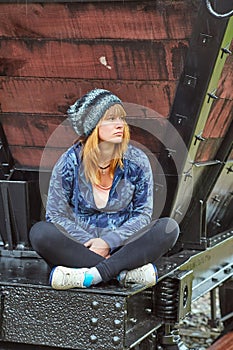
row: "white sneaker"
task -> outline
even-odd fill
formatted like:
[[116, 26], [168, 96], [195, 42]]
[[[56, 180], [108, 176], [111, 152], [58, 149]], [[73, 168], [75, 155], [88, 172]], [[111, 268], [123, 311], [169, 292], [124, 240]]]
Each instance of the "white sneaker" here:
[[58, 266], [54, 268], [53, 268], [50, 274], [49, 282], [52, 288], [59, 290], [65, 290], [73, 288], [86, 288], [83, 284], [85, 276], [85, 272], [89, 269], [85, 268], [69, 268], [62, 266]]
[[158, 279], [158, 274], [157, 269], [155, 265], [151, 263], [144, 265], [141, 267], [131, 270], [126, 273], [125, 280], [125, 284], [133, 283], [148, 286], [152, 286], [156, 284]]

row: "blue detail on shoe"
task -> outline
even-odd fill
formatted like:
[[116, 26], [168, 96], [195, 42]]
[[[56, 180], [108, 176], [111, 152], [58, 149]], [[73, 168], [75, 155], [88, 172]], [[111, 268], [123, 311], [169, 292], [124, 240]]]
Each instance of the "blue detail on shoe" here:
[[124, 280], [128, 271], [129, 270], [122, 270], [116, 277], [117, 281], [120, 282]]
[[85, 272], [84, 282], [83, 280], [83, 285], [86, 287], [90, 287], [94, 278], [93, 275], [86, 273]]
[[155, 264], [152, 264], [154, 268], [155, 272], [156, 280], [156, 284], [158, 281], [158, 272], [157, 268]]
[[52, 284], [52, 280], [53, 274], [56, 268], [56, 267], [57, 266], [53, 267], [50, 273], [49, 280], [49, 284], [51, 285]]

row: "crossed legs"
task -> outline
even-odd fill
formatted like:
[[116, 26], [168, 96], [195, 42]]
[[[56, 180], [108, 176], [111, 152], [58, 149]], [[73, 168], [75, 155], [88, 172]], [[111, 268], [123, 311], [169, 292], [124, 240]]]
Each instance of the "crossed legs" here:
[[51, 268], [60, 265], [73, 268], [87, 268], [96, 267], [103, 281], [108, 281], [117, 276], [123, 270], [131, 270], [146, 264], [154, 262], [167, 252], [175, 243], [179, 234], [179, 228], [177, 223], [171, 218], [161, 218], [153, 222], [137, 233], [107, 259], [91, 251], [72, 237], [62, 229], [61, 230], [51, 223], [45, 222], [39, 222], [33, 226], [30, 232], [30, 239], [32, 246], [37, 253], [48, 263]]

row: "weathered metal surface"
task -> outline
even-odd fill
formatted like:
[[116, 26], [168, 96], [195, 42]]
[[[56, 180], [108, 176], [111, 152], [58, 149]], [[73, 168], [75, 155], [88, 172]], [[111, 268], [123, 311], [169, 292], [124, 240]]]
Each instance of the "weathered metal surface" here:
[[[123, 101], [137, 104], [149, 108], [153, 109], [158, 112], [161, 116], [167, 117], [172, 104], [172, 100], [175, 93], [176, 81], [118, 81], [111, 80], [103, 81], [87, 79], [75, 79], [43, 78], [35, 77], [37, 78], [25, 77], [24, 79], [16, 77], [6, 77], [0, 76], [0, 84], [3, 90], [1, 104], [1, 119], [8, 118], [18, 119], [21, 120], [28, 117], [33, 113], [39, 120], [50, 115], [56, 117], [62, 115], [66, 112], [68, 105], [84, 93], [96, 87], [105, 88], [120, 94]], [[6, 130], [7, 136], [11, 137], [9, 130]], [[9, 126], [6, 121], [6, 128]]]
[[[210, 228], [207, 230], [208, 219], [206, 215], [206, 210], [207, 202], [215, 185], [223, 170], [228, 159], [229, 154], [232, 148], [233, 123], [232, 123], [226, 134], [221, 146], [216, 154], [216, 162], [207, 164], [201, 168], [199, 176], [196, 181], [189, 207], [181, 224], [182, 232], [185, 232], [185, 237], [183, 234], [182, 239], [183, 245], [189, 247], [197, 247], [206, 248], [208, 244], [208, 238], [212, 237], [216, 232], [215, 228], [212, 233]], [[232, 231], [232, 212], [225, 223], [225, 230]], [[230, 176], [223, 178], [228, 182], [228, 186], [231, 186], [232, 180], [232, 174], [229, 172]], [[197, 225], [194, 228], [193, 222]], [[228, 198], [229, 195], [225, 194]], [[224, 215], [223, 211], [222, 215]]]
[[159, 319], [153, 314], [153, 307], [152, 290], [136, 285], [129, 288], [121, 288], [115, 284], [108, 284], [98, 288], [94, 287], [88, 290], [76, 289], [65, 291], [56, 291], [48, 286], [48, 266], [40, 259], [21, 259], [6, 257], [0, 257], [1, 273], [0, 291], [1, 305], [1, 340], [5, 342], [12, 342], [28, 344], [53, 346], [77, 349], [127, 349], [133, 344], [137, 343], [141, 338], [155, 330], [160, 324]]
[[[171, 194], [163, 214], [169, 215], [171, 209], [173, 216], [180, 222], [187, 212], [188, 203], [192, 194], [193, 185], [198, 178], [192, 174], [195, 155], [198, 149], [200, 143], [204, 143], [202, 133], [209, 115], [211, 106], [213, 102], [208, 93], [212, 91], [220, 79], [226, 56], [222, 56], [222, 47], [225, 47], [232, 39], [232, 22], [228, 20], [218, 21], [209, 15], [204, 5], [200, 9], [200, 14], [195, 26], [186, 61], [177, 90], [169, 120], [178, 131], [176, 138], [171, 136], [174, 132], [172, 128], [168, 131], [167, 143], [174, 152], [170, 158], [165, 158], [166, 150], [161, 154], [161, 161], [164, 165], [164, 171], [169, 174], [167, 178], [169, 194], [174, 193], [179, 188], [175, 203], [174, 198]], [[228, 110], [224, 115], [225, 123], [229, 125], [231, 118], [232, 101]], [[180, 134], [185, 145], [179, 145]], [[178, 157], [183, 160], [183, 164], [176, 161]]]
[[[144, 337], [148, 337], [159, 328], [166, 318], [161, 315], [172, 312], [173, 319], [168, 322], [181, 319], [190, 310], [191, 302], [208, 291], [221, 284], [233, 275], [232, 264], [232, 237], [204, 252], [184, 251], [170, 257], [160, 259], [157, 263], [159, 274], [159, 281], [154, 290], [135, 285], [128, 289], [120, 288], [114, 283], [84, 290], [54, 291], [48, 285], [49, 270], [43, 259], [16, 259], [12, 251], [12, 258], [2, 256], [0, 260], [1, 268], [1, 312], [2, 338], [3, 342], [52, 346], [77, 349], [107, 349], [128, 349], [140, 343]], [[159, 296], [153, 292], [168, 280], [172, 281], [173, 298], [169, 299], [171, 286], [166, 287]], [[172, 311], [170, 302], [160, 306], [160, 318], [157, 314], [156, 305], [158, 298], [172, 302]], [[192, 273], [194, 278], [192, 282]]]
[[[216, 29], [211, 27], [214, 23], [211, 18], [208, 22], [209, 26], [209, 37], [200, 36], [198, 28], [193, 38], [194, 42], [190, 47], [190, 53], [194, 55], [187, 60], [184, 71], [189, 73], [191, 87], [186, 87], [186, 80], [181, 80], [176, 97], [173, 111], [170, 120], [182, 135], [182, 139], [186, 142], [186, 147], [179, 147], [179, 139], [171, 140], [172, 130], [169, 135], [170, 147], [173, 151], [172, 157], [166, 159], [163, 153], [160, 160], [167, 165], [168, 179], [169, 193], [179, 187], [174, 204], [171, 197], [172, 214], [181, 224], [181, 238], [182, 246], [205, 248], [209, 238], [215, 235], [216, 229], [212, 233], [210, 227], [206, 230], [207, 221], [206, 214], [206, 203], [226, 161], [231, 159], [229, 154], [232, 146], [232, 98], [227, 99], [231, 93], [226, 89], [233, 83], [228, 81], [226, 73], [232, 65], [232, 58], [224, 56], [222, 48], [230, 45], [232, 37], [233, 20], [229, 20], [224, 30], [224, 22], [217, 24], [222, 26], [218, 33], [222, 30], [222, 37], [217, 40]], [[212, 69], [208, 60], [208, 67], [212, 70], [209, 78], [204, 81], [208, 81], [208, 85], [199, 85], [204, 73], [204, 63], [199, 60], [203, 57], [210, 53], [212, 45], [216, 45], [215, 58], [212, 62]], [[215, 108], [215, 102], [211, 100], [210, 93], [217, 84], [224, 100], [224, 113], [217, 115]], [[185, 114], [185, 104], [179, 104], [179, 96], [183, 100], [184, 96], [179, 95], [179, 90], [185, 92], [187, 101], [191, 98], [188, 108]], [[177, 162], [177, 156], [186, 158], [184, 167]], [[232, 226], [230, 215], [224, 229], [229, 231]], [[190, 65], [196, 54], [196, 59], [200, 64], [200, 72], [198, 69], [199, 65]], [[198, 108], [198, 102], [200, 110], [193, 114], [193, 108]], [[205, 33], [206, 22], [203, 23], [202, 33]], [[228, 176], [227, 180], [230, 186], [232, 176]], [[166, 208], [169, 214], [169, 201]], [[169, 167], [174, 170], [169, 173]], [[227, 65], [223, 64], [227, 58]], [[189, 131], [191, 139], [187, 136]], [[221, 85], [225, 80], [226, 84]], [[221, 92], [226, 88], [225, 93]]]
[[[206, 161], [212, 159], [214, 159], [216, 152], [220, 146], [223, 139], [233, 119], [233, 72], [233, 56], [228, 54], [228, 55], [223, 53], [222, 48], [226, 47], [231, 51], [233, 48], [232, 36], [233, 24], [233, 20], [229, 25], [229, 34], [222, 44], [218, 59], [221, 63], [225, 56], [226, 59], [221, 76], [218, 82], [216, 80], [208, 90], [213, 90], [217, 99], [213, 100], [207, 121], [203, 128], [198, 130], [202, 132], [203, 142], [199, 142], [198, 150], [195, 157], [195, 161]], [[207, 104], [208, 102], [208, 96], [207, 98]]]
[[125, 40], [130, 39], [136, 39], [140, 40], [147, 39], [181, 39], [189, 37], [192, 30], [194, 5], [190, 2], [180, 1], [171, 2], [170, 0], [161, 1], [130, 1], [121, 1], [116, 2], [98, 1], [98, 4], [92, 1], [88, 1], [85, 5], [83, 0], [76, 3], [70, 1], [62, 4], [54, 3], [40, 4], [42, 3], [32, 4], [18, 1], [14, 5], [10, 5], [10, 1], [1, 4], [0, 23], [1, 33], [3, 37], [10, 37], [51, 38], [60, 40], [61, 38], [78, 39], [121, 39]]
[[206, 230], [209, 238], [211, 240], [210, 244], [215, 242], [215, 238], [211, 239], [210, 237], [220, 234], [228, 230], [233, 226], [233, 218], [232, 214], [233, 206], [233, 180], [233, 159], [227, 162], [226, 162], [218, 179], [214, 187], [209, 196], [207, 203], [207, 207], [206, 216], [207, 226]]
[[[196, 300], [202, 295], [215, 288], [225, 281], [233, 276], [233, 232], [226, 234], [224, 241], [221, 242], [212, 247], [209, 248], [203, 252], [197, 253], [192, 256], [185, 262], [180, 265], [179, 270], [192, 270], [194, 278], [193, 281], [192, 296], [192, 300]], [[179, 256], [185, 255], [185, 251]], [[179, 257], [178, 253], [177, 260]]]
[[[1, 268], [2, 274], [1, 288], [2, 292], [2, 322], [4, 334], [4, 341], [19, 342], [57, 346], [69, 347], [77, 349], [90, 348], [91, 343], [92, 349], [99, 348], [96, 344], [107, 344], [109, 349], [128, 349], [132, 344], [136, 344], [145, 334], [149, 334], [160, 326], [160, 318], [156, 317], [154, 307], [153, 294], [151, 290], [144, 290], [137, 286], [132, 289], [122, 289], [113, 284], [88, 290], [72, 290], [64, 292], [55, 291], [48, 287], [48, 272], [44, 262], [40, 259], [17, 261], [17, 259], [1, 258], [1, 263], [6, 263], [5, 268]], [[158, 265], [160, 276], [160, 283], [169, 278], [174, 278], [179, 270], [188, 270], [193, 271], [194, 278], [191, 296], [190, 292], [190, 279], [184, 279], [177, 294], [177, 299], [171, 299], [174, 306], [171, 312], [175, 311], [175, 318], [180, 313], [184, 316], [185, 301], [194, 300], [211, 289], [222, 283], [232, 275], [232, 237], [223, 243], [204, 252], [185, 251], [171, 258], [162, 258]], [[63, 332], [68, 332], [70, 326], [71, 328], [69, 341]], [[169, 298], [169, 292], [164, 288], [164, 298]], [[166, 306], [171, 311], [170, 304], [163, 306], [166, 315]], [[108, 321], [107, 334], [103, 329]], [[119, 303], [124, 306], [123, 309], [115, 306]], [[97, 327], [96, 323], [100, 322], [103, 327]], [[97, 303], [93, 309], [93, 300]], [[43, 330], [40, 328], [43, 321]], [[107, 310], [112, 312], [106, 314]]]
[[227, 281], [227, 282], [220, 286], [219, 291], [219, 297], [221, 309], [221, 320], [223, 323], [225, 331], [226, 332], [233, 330], [233, 301], [232, 297], [233, 285], [233, 278], [232, 278]]
[[[167, 43], [149, 40], [137, 41], [116, 41], [112, 43], [109, 40], [105, 42], [102, 40], [89, 42], [86, 40], [83, 42], [79, 40], [74, 40], [70, 43], [63, 39], [50, 41], [42, 39], [40, 41], [23, 39], [25, 40], [11, 39], [10, 41], [2, 38], [0, 51], [1, 57], [1, 75], [26, 77], [30, 76], [39, 77], [69, 78], [109, 80], [136, 80], [143, 81], [169, 80], [169, 75], [173, 81], [174, 79], [172, 67], [160, 64], [160, 62], [173, 61], [177, 61], [185, 57], [188, 44], [185, 42], [171, 40]], [[106, 57], [107, 65], [101, 63], [102, 57]]]
[[[7, 114], [2, 116], [2, 122], [8, 135], [8, 142], [11, 146], [11, 151], [13, 154], [16, 163], [20, 162], [19, 156], [25, 146], [24, 165], [28, 165], [31, 169], [39, 164], [41, 168], [51, 169], [58, 157], [78, 138], [66, 117], [55, 115], [53, 116], [49, 115], [39, 117], [33, 114], [23, 115], [21, 119], [18, 115]], [[141, 106], [136, 107], [126, 103], [125, 107], [128, 112], [128, 116], [127, 120], [130, 127], [131, 135], [131, 139], [143, 147], [146, 153], [150, 152], [154, 154], [158, 153], [160, 149], [160, 143], [166, 130], [166, 119], [161, 117], [154, 118], [148, 113], [144, 118], [145, 112]], [[32, 150], [35, 152], [33, 158], [30, 158]], [[157, 160], [154, 158], [153, 165]], [[159, 134], [161, 140], [157, 139]]]
[[[96, 87], [109, 89], [121, 97], [123, 101], [134, 103], [154, 110], [164, 117], [169, 115], [176, 87], [185, 59], [194, 20], [197, 15], [197, 6], [194, 2], [176, 1], [161, 1], [151, 2], [130, 1], [108, 2], [95, 1], [91, 2], [47, 3], [41, 4], [29, 3], [0, 3], [1, 62], [0, 66], [1, 104], [0, 118], [17, 166], [32, 168], [39, 166], [42, 153], [41, 143], [50, 137], [52, 129], [45, 129], [41, 139], [41, 130], [36, 127], [49, 115], [57, 121], [58, 115], [63, 118], [68, 106], [77, 98], [89, 90]], [[54, 157], [51, 149], [51, 159], [55, 161], [60, 150], [54, 149]], [[140, 142], [146, 141], [141, 130]], [[20, 124], [24, 125], [24, 136], [20, 128]], [[38, 122], [32, 126], [36, 117]], [[11, 129], [13, 123], [15, 130]]]
[[31, 344], [42, 344], [52, 346], [65, 347], [75, 349], [107, 349], [123, 349], [123, 342], [125, 301], [123, 297], [119, 296], [98, 295], [97, 297], [89, 293], [81, 293], [77, 291], [63, 293], [45, 289], [14, 286], [2, 287], [1, 295], [4, 305], [2, 328], [3, 340]]

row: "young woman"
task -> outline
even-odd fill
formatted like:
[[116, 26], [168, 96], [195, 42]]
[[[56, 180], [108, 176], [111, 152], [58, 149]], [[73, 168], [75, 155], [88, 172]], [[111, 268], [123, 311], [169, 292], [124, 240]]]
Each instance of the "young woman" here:
[[168, 251], [176, 242], [179, 232], [178, 224], [172, 218], [162, 218], [152, 222], [153, 200], [153, 177], [149, 161], [143, 151], [129, 144], [130, 132], [125, 119], [126, 113], [119, 98], [109, 91], [101, 89], [95, 89], [85, 95], [69, 108], [68, 115], [79, 138], [77, 142], [63, 154], [54, 167], [50, 182], [46, 213], [46, 222], [40, 222], [34, 225], [29, 233], [32, 246], [44, 259], [51, 267], [50, 282], [51, 286], [56, 289], [67, 289], [77, 287], [84, 288], [116, 278], [123, 284], [132, 283], [138, 283], [146, 285], [154, 285], [157, 280], [156, 260]]

